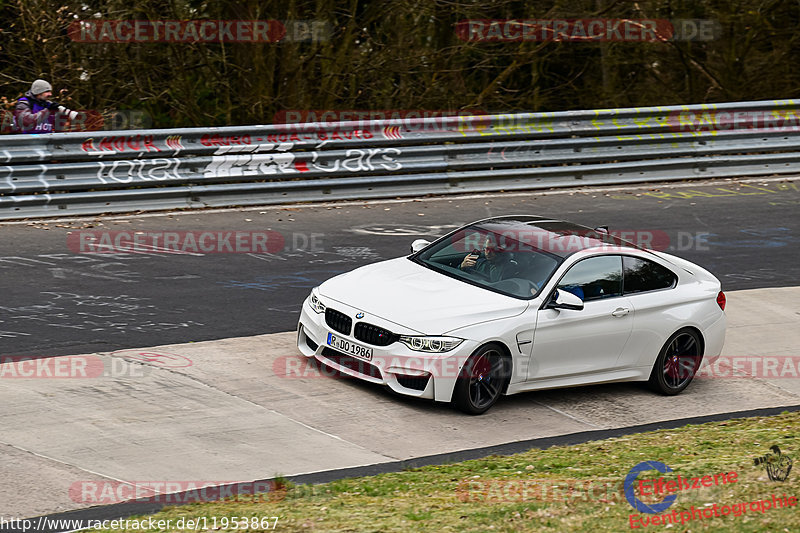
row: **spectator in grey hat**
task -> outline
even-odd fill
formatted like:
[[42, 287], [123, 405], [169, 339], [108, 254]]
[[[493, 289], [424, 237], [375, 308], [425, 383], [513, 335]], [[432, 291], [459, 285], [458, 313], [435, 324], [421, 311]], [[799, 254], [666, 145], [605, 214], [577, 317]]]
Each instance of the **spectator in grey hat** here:
[[49, 133], [65, 129], [67, 117], [74, 119], [76, 113], [55, 102], [50, 101], [52, 94], [52, 87], [50, 83], [42, 79], [37, 79], [32, 84], [30, 89], [17, 102], [14, 112], [17, 130], [23, 133]]

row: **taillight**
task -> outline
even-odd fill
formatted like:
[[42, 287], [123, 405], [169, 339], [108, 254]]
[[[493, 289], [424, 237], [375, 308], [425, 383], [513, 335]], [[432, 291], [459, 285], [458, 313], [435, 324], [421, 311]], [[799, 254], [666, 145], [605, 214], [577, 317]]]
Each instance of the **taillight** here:
[[717, 303], [721, 309], [721, 310], [725, 311], [726, 301], [726, 297], [724, 293], [725, 292], [720, 291], [718, 294], [716, 299]]

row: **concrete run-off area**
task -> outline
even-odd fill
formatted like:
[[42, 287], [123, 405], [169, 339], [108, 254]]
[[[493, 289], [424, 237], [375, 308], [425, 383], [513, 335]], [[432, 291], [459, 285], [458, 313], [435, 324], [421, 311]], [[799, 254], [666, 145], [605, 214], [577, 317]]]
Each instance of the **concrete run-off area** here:
[[[182, 483], [232, 483], [372, 464], [598, 429], [610, 429], [703, 415], [800, 404], [800, 378], [791, 375], [747, 374], [750, 365], [740, 365], [737, 379], [719, 370], [694, 382], [682, 395], [662, 397], [636, 384], [626, 383], [535, 392], [504, 398], [487, 414], [475, 418], [461, 414], [443, 404], [397, 397], [382, 388], [355, 380], [336, 378], [307, 364], [295, 348], [295, 332], [284, 333], [75, 356], [68, 364], [23, 365], [18, 359], [3, 363], [0, 390], [4, 413], [0, 424], [0, 516], [27, 517], [102, 504], [81, 488], [97, 482]], [[745, 358], [771, 357], [778, 361], [797, 361], [800, 288], [789, 287], [728, 292], [728, 336], [723, 356], [729, 361]]]

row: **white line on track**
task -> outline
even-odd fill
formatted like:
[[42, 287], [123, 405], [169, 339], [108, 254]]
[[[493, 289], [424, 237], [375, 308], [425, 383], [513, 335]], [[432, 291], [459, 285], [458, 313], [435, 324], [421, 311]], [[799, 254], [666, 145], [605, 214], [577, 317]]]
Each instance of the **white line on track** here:
[[57, 463], [100, 477], [128, 484], [132, 484], [128, 481], [124, 480], [75, 465], [75, 464], [66, 462], [28, 449], [23, 448], [14, 444], [0, 441], [0, 445], [4, 445], [19, 451], [26, 453]]
[[607, 427], [599, 426], [588, 421], [574, 416], [567, 413], [561, 410], [538, 401], [534, 400], [533, 399], [533, 403], [535, 403], [553, 411], [561, 415], [571, 419], [577, 422], [588, 425], [595, 428], [602, 429], [608, 429]]

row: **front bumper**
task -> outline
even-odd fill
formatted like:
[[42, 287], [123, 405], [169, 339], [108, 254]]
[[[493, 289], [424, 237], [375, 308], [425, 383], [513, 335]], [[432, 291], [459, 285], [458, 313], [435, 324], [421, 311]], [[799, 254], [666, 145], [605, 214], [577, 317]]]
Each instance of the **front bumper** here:
[[[342, 374], [387, 386], [399, 394], [447, 402], [451, 400], [457, 377], [468, 357], [477, 346], [477, 342], [465, 340], [457, 347], [449, 352], [434, 354], [414, 351], [397, 341], [387, 346], [376, 346], [357, 339], [352, 334], [352, 329], [347, 335], [328, 327], [325, 321], [325, 314], [312, 311], [307, 300], [303, 304], [298, 324], [297, 345], [300, 352], [307, 357], [312, 357]], [[358, 345], [372, 349], [372, 359], [367, 361], [331, 348], [327, 343], [329, 333]], [[393, 331], [397, 331], [397, 326], [371, 315], [368, 323]], [[331, 306], [351, 317], [355, 317], [359, 310], [337, 302]]]

